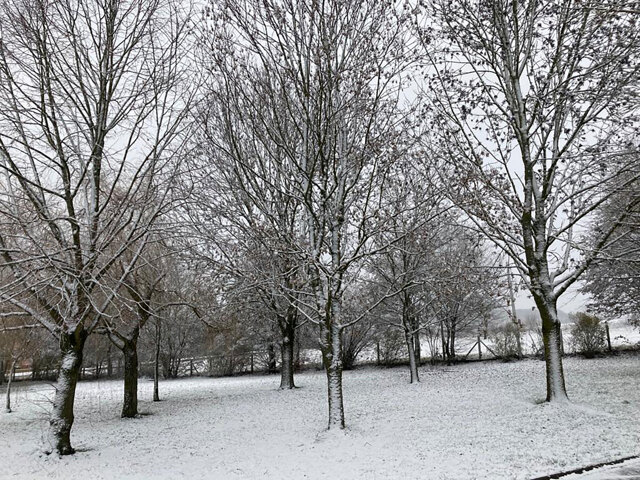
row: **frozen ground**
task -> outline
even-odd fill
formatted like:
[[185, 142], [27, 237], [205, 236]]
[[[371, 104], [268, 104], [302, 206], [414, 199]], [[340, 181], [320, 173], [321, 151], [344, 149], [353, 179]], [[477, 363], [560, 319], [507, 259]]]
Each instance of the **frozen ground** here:
[[408, 385], [405, 368], [344, 372], [347, 433], [325, 433], [325, 375], [318, 371], [297, 376], [300, 390], [279, 392], [277, 376], [260, 376], [223, 379], [195, 378], [160, 383], [163, 402], [151, 403], [151, 381], [140, 381], [142, 418], [131, 420], [119, 419], [121, 383], [117, 381], [86, 382], [79, 384], [73, 442], [79, 453], [61, 459], [39, 455], [39, 440], [46, 429], [46, 417], [52, 390], [51, 386], [17, 384], [13, 414], [0, 413], [0, 477], [23, 479], [117, 479], [121, 478], [186, 479], [459, 479], [525, 479], [640, 453], [640, 356], [627, 354], [612, 358], [589, 360], [569, 358], [564, 361], [572, 403], [563, 405], [540, 404], [544, 394], [544, 362], [533, 360], [510, 363], [490, 362], [421, 369], [422, 384]]

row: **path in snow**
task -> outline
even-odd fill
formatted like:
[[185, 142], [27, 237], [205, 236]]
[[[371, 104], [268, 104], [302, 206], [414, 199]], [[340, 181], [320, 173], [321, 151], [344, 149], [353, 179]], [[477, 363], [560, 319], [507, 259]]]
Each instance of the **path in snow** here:
[[581, 474], [573, 474], [561, 478], [564, 480], [636, 480], [640, 479], [640, 459], [633, 459], [620, 464], [603, 467], [599, 469]]

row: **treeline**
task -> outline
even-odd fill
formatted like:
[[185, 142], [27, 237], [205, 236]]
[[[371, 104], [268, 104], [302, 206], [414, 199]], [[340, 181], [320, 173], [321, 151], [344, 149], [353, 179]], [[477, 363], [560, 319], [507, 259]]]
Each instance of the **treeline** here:
[[[629, 1], [489, 0], [377, 1], [215, 0], [200, 11], [190, 2], [168, 0], [14, 1], [2, 3], [0, 21], [0, 310], [3, 340], [12, 368], [40, 347], [41, 331], [54, 337], [59, 359], [58, 380], [50, 422], [49, 451], [70, 455], [76, 385], [87, 362], [99, 363], [100, 349], [117, 351], [123, 362], [124, 390], [123, 417], [136, 417], [140, 352], [152, 353], [156, 381], [161, 374], [161, 359], [182, 358], [177, 352], [219, 352], [228, 361], [235, 351], [267, 351], [268, 358], [280, 357], [281, 388], [293, 390], [297, 347], [302, 331], [312, 337], [327, 378], [328, 428], [345, 428], [341, 372], [353, 357], [352, 341], [377, 331], [380, 345], [399, 337], [409, 364], [411, 382], [418, 381], [423, 342], [432, 342], [448, 360], [455, 360], [457, 341], [466, 332], [485, 333], [496, 309], [505, 309], [519, 345], [522, 325], [513, 308], [518, 290], [527, 290], [539, 312], [548, 401], [567, 401], [562, 362], [562, 332], [557, 309], [558, 298], [583, 277], [589, 281], [589, 291], [619, 311], [632, 304], [634, 273], [639, 206], [638, 89], [640, 58], [636, 8]], [[166, 372], [180, 370], [168, 359]]]

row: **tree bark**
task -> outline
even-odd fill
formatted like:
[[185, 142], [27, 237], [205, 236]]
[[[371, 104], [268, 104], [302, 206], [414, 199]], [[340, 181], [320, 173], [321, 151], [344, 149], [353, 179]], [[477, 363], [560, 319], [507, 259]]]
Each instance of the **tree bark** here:
[[124, 398], [121, 418], [135, 418], [138, 413], [138, 400], [137, 396], [138, 384], [138, 366], [137, 343], [137, 338], [125, 342], [123, 350], [124, 358]]
[[281, 378], [280, 389], [295, 389], [294, 376], [295, 369], [294, 364], [295, 360], [294, 351], [297, 337], [296, 335], [297, 313], [295, 307], [290, 307], [287, 312], [286, 316], [279, 318], [279, 326], [282, 337], [281, 352], [281, 357], [282, 361], [281, 368]]
[[60, 455], [69, 455], [75, 452], [71, 445], [70, 434], [74, 419], [74, 410], [75, 393], [83, 358], [83, 350], [87, 335], [85, 329], [78, 328], [70, 333], [62, 333], [60, 339], [61, 363], [50, 422], [50, 440], [52, 449]]
[[280, 389], [291, 389], [295, 388], [294, 379], [294, 342], [292, 337], [284, 336], [281, 348], [282, 361], [281, 370], [281, 378]]
[[111, 378], [113, 374], [113, 367], [111, 353], [111, 346], [110, 344], [107, 348], [107, 378]]
[[408, 350], [409, 363], [410, 373], [410, 383], [414, 383], [419, 382], [418, 370], [417, 366], [416, 357], [414, 349], [414, 335], [407, 331], [405, 331], [405, 339]]
[[158, 320], [156, 320], [156, 336], [155, 349], [154, 372], [153, 400], [155, 402], [160, 401], [159, 392], [159, 375], [160, 353], [160, 341], [161, 329], [160, 324]]
[[269, 342], [267, 346], [267, 352], [268, 358], [267, 363], [268, 373], [275, 373], [277, 369], [276, 354], [275, 347], [273, 342]]
[[294, 372], [299, 372], [301, 367], [301, 355], [300, 357], [301, 350], [300, 339], [298, 335], [296, 335], [295, 340], [295, 355], [294, 368]]
[[323, 355], [323, 362], [327, 376], [328, 394], [328, 429], [345, 429], [343, 396], [342, 383], [342, 370], [343, 370], [341, 358], [342, 340], [342, 330], [337, 326], [333, 324], [329, 326], [322, 326], [324, 333], [322, 353]]
[[440, 323], [440, 329], [442, 348], [442, 358], [443, 362], [448, 360], [448, 342], [445, 337], [444, 328], [444, 323], [442, 320]]
[[564, 376], [562, 359], [561, 332], [561, 325], [558, 319], [556, 306], [554, 301], [546, 299], [539, 295], [533, 295], [541, 316], [545, 364], [546, 368], [547, 402], [558, 401], [568, 401], [568, 396], [566, 390]]
[[456, 359], [455, 347], [456, 333], [456, 329], [455, 327], [456, 323], [453, 323], [451, 328], [449, 337], [450, 343], [448, 354], [451, 361], [455, 361]]
[[418, 375], [416, 355], [415, 344], [416, 346], [417, 323], [416, 319], [412, 316], [413, 305], [408, 291], [405, 291], [403, 296], [402, 307], [402, 323], [408, 354], [410, 373], [410, 383], [414, 383], [419, 381]]
[[507, 276], [510, 297], [509, 300], [511, 310], [510, 317], [511, 315], [511, 320], [516, 330], [516, 334], [517, 354], [518, 358], [522, 358], [523, 354], [521, 342], [521, 325], [517, 315], [517, 312], [515, 304], [515, 292], [510, 271], [508, 271]]
[[15, 374], [18, 359], [16, 358], [12, 361], [7, 382], [6, 397], [6, 413], [12, 413], [11, 406], [11, 390], [12, 384]]
[[520, 323], [516, 324], [516, 337], [517, 355], [520, 360], [523, 356], [522, 346], [521, 337], [521, 333], [519, 324]]
[[[419, 331], [415, 331], [413, 335], [415, 360], [418, 367], [422, 365], [421, 358], [421, 344]], [[414, 328], [417, 328], [417, 324], [416, 327]]]

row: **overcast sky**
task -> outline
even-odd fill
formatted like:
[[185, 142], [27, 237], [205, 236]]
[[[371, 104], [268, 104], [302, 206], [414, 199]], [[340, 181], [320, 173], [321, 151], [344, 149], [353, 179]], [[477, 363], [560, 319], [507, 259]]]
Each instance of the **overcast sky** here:
[[[567, 313], [569, 313], [586, 310], [589, 302], [589, 297], [582, 294], [577, 290], [581, 287], [580, 281], [573, 285], [562, 295], [558, 301], [557, 308]], [[516, 300], [516, 308], [521, 309], [530, 309], [535, 306], [533, 299], [528, 291], [520, 292]]]

